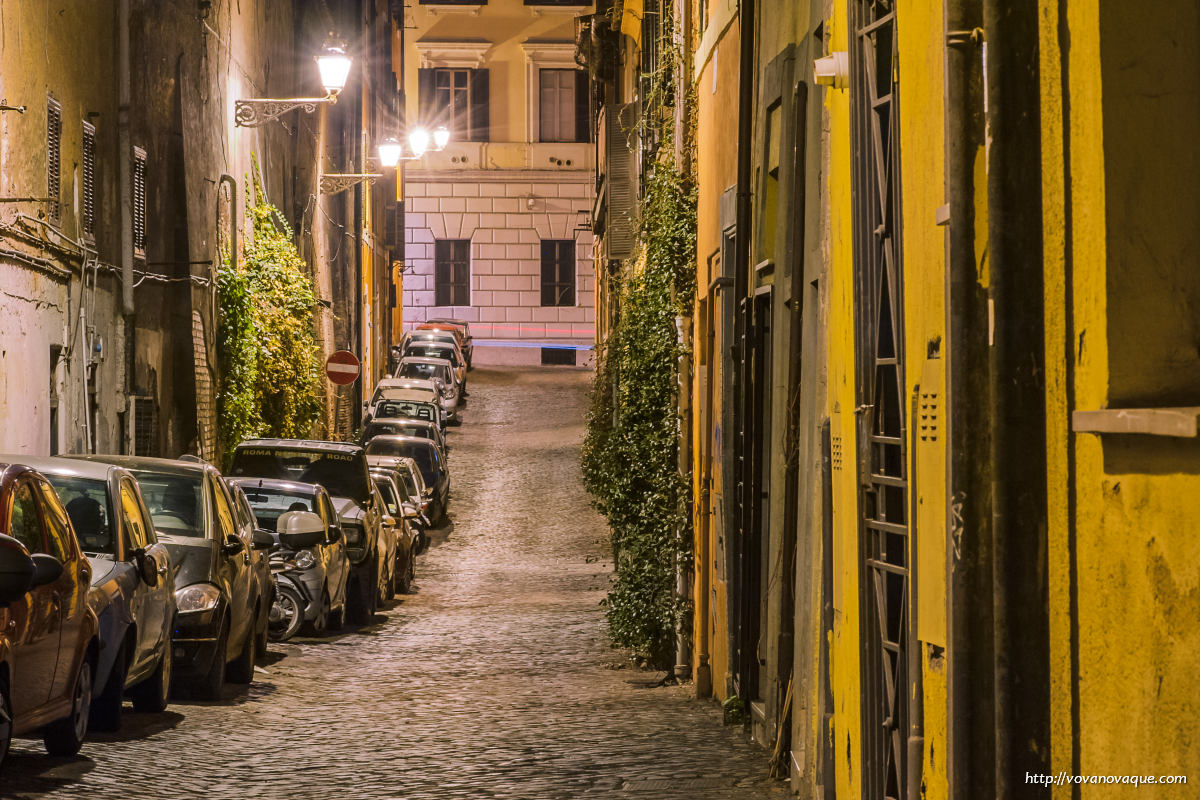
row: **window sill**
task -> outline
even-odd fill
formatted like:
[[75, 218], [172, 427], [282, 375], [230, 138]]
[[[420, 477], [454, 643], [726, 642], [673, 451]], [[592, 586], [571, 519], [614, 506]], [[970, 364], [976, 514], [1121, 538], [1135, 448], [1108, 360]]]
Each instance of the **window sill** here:
[[423, 2], [417, 6], [427, 12], [432, 16], [436, 16], [458, 14], [464, 14], [474, 16], [479, 16], [483, 8], [483, 4], [466, 4], [450, 3], [442, 4]]
[[1132, 434], [1186, 438], [1197, 438], [1200, 433], [1200, 406], [1178, 407], [1121, 409], [1075, 410], [1072, 415], [1072, 430], [1078, 433], [1111, 434]]

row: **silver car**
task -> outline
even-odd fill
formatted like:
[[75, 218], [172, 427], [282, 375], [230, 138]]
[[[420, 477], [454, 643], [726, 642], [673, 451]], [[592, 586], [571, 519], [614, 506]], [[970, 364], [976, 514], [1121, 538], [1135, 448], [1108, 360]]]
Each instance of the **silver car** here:
[[454, 368], [448, 360], [441, 358], [431, 358], [407, 356], [401, 360], [397, 370], [397, 378], [433, 379], [440, 380], [443, 386], [440, 392], [440, 401], [449, 421], [461, 424], [459, 409], [461, 394], [461, 385]]

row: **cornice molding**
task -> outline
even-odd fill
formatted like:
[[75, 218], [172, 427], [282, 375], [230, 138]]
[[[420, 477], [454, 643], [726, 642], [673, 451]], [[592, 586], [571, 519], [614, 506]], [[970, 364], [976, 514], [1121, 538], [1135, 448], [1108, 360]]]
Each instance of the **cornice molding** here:
[[421, 68], [477, 68], [483, 66], [486, 54], [492, 46], [492, 42], [477, 40], [416, 40], [414, 45], [419, 55]]

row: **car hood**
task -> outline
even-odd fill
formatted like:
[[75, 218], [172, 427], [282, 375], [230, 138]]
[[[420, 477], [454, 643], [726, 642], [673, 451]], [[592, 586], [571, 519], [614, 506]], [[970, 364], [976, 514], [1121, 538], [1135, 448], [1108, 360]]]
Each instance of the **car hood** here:
[[360, 522], [364, 516], [364, 509], [353, 499], [341, 497], [331, 497], [332, 504], [340, 520], [354, 522]]
[[180, 537], [170, 537], [159, 533], [159, 540], [166, 548], [176, 569], [175, 582], [176, 589], [199, 582], [212, 582], [214, 570], [214, 552], [213, 543], [207, 539], [191, 539]]

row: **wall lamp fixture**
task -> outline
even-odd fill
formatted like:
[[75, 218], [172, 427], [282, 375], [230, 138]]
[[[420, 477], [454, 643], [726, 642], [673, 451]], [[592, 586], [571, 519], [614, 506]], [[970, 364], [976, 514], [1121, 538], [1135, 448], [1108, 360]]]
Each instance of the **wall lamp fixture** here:
[[277, 99], [266, 98], [235, 101], [235, 126], [248, 127], [257, 127], [276, 120], [284, 114], [296, 109], [302, 109], [307, 113], [313, 113], [319, 105], [336, 103], [337, 97], [345, 87], [353, 61], [346, 53], [346, 44], [331, 37], [325, 44], [321, 53], [316, 59], [322, 85], [326, 92], [324, 97]]

